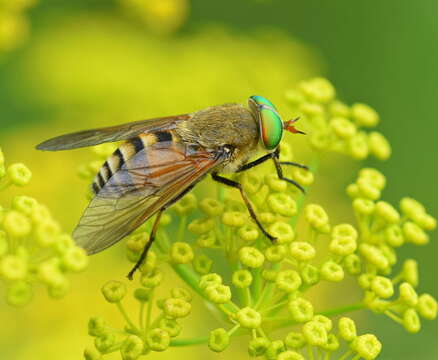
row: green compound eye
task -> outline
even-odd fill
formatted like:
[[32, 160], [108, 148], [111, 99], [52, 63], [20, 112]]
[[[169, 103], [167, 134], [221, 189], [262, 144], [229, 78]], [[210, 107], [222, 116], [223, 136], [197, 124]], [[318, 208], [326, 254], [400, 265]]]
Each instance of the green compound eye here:
[[268, 100], [260, 96], [251, 96], [249, 99], [249, 105], [254, 114], [256, 114], [258, 120], [260, 125], [260, 129], [261, 139], [265, 148], [269, 150], [275, 149], [277, 147], [281, 140], [283, 132], [283, 122], [281, 118], [277, 112], [275, 106]]

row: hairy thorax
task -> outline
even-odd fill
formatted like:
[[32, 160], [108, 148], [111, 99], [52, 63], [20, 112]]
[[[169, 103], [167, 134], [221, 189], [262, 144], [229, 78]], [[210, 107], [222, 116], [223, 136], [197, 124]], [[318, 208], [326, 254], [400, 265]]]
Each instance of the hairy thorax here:
[[256, 149], [259, 138], [259, 129], [256, 119], [248, 109], [239, 104], [224, 104], [226, 105], [213, 106], [194, 113], [191, 119], [178, 124], [176, 131], [181, 138], [186, 142], [194, 144], [198, 144], [211, 151], [219, 151], [225, 146], [232, 150], [230, 158], [222, 164], [218, 171], [227, 172], [233, 172], [242, 164], [246, 162]]

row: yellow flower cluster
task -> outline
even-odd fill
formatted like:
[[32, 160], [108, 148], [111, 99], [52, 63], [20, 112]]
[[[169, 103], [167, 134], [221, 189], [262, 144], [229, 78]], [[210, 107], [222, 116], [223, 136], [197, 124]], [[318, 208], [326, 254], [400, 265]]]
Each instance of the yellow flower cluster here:
[[312, 146], [319, 151], [326, 150], [338, 152], [349, 155], [355, 159], [362, 160], [372, 155], [381, 160], [387, 160], [391, 154], [390, 144], [382, 134], [376, 131], [367, 132], [366, 130], [377, 126], [379, 122], [379, 115], [375, 110], [366, 104], [358, 103], [348, 106], [336, 98], [336, 93], [332, 84], [324, 78], [315, 78], [310, 80], [301, 82], [296, 89], [288, 90], [285, 95], [294, 110], [301, 115]]
[[[272, 164], [266, 163], [241, 173], [232, 175], [234, 181], [239, 181], [249, 198], [262, 225], [277, 241], [273, 243], [263, 235], [251, 218], [236, 189], [226, 189], [220, 184], [216, 188], [206, 180], [202, 183], [209, 186], [208, 196], [201, 197], [193, 192], [186, 195], [162, 216], [154, 245], [139, 273], [140, 286], [133, 292], [139, 303], [139, 324], [134, 324], [120, 304], [127, 291], [124, 285], [114, 281], [106, 284], [102, 290], [106, 300], [117, 305], [127, 324], [124, 330], [102, 332], [90, 331], [95, 340], [95, 347], [86, 350], [85, 359], [99, 359], [112, 352], [120, 352], [123, 359], [136, 359], [152, 351], [162, 351], [172, 347], [205, 343], [213, 352], [222, 352], [241, 335], [246, 335], [248, 354], [255, 357], [262, 356], [270, 360], [299, 360], [319, 357], [345, 359], [376, 359], [383, 347], [374, 334], [357, 335], [355, 322], [348, 318], [340, 318], [335, 331], [331, 317], [352, 311], [367, 309], [383, 314], [400, 323], [410, 332], [420, 331], [420, 317], [431, 321], [437, 317], [437, 302], [430, 294], [417, 292], [418, 282], [417, 262], [412, 259], [404, 260], [401, 273], [392, 273], [398, 261], [397, 249], [405, 243], [424, 245], [429, 241], [428, 232], [436, 228], [436, 221], [419, 202], [410, 198], [401, 199], [399, 210], [379, 198], [387, 180], [379, 171], [369, 168], [362, 169], [355, 183], [348, 186], [347, 193], [352, 199], [352, 212], [356, 216], [357, 224], [332, 224], [327, 208], [317, 203], [304, 203], [305, 196], [290, 183], [279, 179]], [[371, 153], [382, 159], [389, 157], [390, 149], [382, 135], [368, 134], [358, 129], [377, 125], [378, 115], [370, 108], [359, 103], [349, 108], [335, 100], [333, 87], [325, 79], [315, 79], [301, 84], [298, 91], [288, 95], [289, 99], [299, 105], [307, 121], [308, 131], [313, 145], [323, 130], [328, 141], [313, 154], [317, 158], [321, 151], [340, 151], [361, 159]], [[175, 338], [184, 332], [178, 320], [195, 310], [190, 303], [192, 297], [187, 290], [173, 289], [169, 298], [160, 299], [156, 302], [161, 311], [155, 320], [150, 317], [155, 291], [163, 280], [161, 265], [169, 265], [193, 293], [203, 299], [213, 316], [223, 322], [221, 327], [205, 330], [208, 335], [192, 338]], [[361, 302], [354, 304], [341, 303], [332, 309], [319, 309], [310, 290], [324, 283], [337, 283], [352, 286], [345, 280], [349, 275], [357, 278], [357, 291], [364, 294]], [[151, 222], [147, 222], [126, 239], [127, 257], [134, 264], [149, 239]], [[284, 175], [307, 189], [314, 183], [315, 168], [311, 166], [310, 171], [284, 165]], [[83, 167], [79, 173], [88, 179], [104, 158], [115, 149], [111, 145], [96, 147], [99, 160]], [[289, 162], [293, 159], [291, 146], [285, 140], [281, 145], [281, 161]], [[291, 326], [300, 327], [282, 337], [270, 331]], [[296, 226], [299, 217], [303, 218], [300, 228]], [[90, 324], [102, 322], [92, 317]], [[328, 111], [339, 118], [327, 117]], [[309, 116], [312, 106], [315, 116]], [[362, 140], [353, 140], [358, 135]]]
[[[56, 298], [64, 296], [69, 289], [69, 281], [66, 274], [82, 271], [88, 265], [88, 259], [84, 250], [76, 246], [70, 236], [62, 232], [58, 223], [54, 220], [46, 206], [31, 197], [23, 195], [13, 197], [10, 206], [0, 205], [0, 280], [6, 287], [6, 299], [9, 304], [15, 306], [21, 306], [27, 304], [32, 298], [34, 284], [39, 283], [46, 287], [50, 296]], [[21, 187], [29, 183], [32, 176], [31, 172], [23, 163], [15, 163], [6, 167], [3, 154], [0, 148], [0, 192], [13, 185]]]

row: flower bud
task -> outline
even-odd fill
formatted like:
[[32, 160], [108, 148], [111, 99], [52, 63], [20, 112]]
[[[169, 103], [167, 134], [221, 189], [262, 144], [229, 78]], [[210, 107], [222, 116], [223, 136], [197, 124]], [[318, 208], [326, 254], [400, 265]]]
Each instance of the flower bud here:
[[206, 295], [209, 300], [214, 303], [219, 304], [223, 304], [229, 302], [231, 299], [231, 291], [230, 287], [220, 284], [216, 284], [214, 285], [208, 286], [205, 290]]
[[62, 266], [69, 271], [75, 272], [79, 272], [85, 269], [88, 265], [89, 260], [85, 251], [85, 250], [79, 247], [75, 246], [67, 250], [66, 251], [61, 259], [61, 266]]
[[144, 349], [144, 345], [142, 341], [138, 336], [134, 335], [129, 335], [123, 342], [120, 349], [121, 355], [123, 360], [135, 360], [139, 358], [142, 354]]
[[100, 317], [93, 317], [89, 319], [88, 324], [88, 333], [90, 336], [97, 337], [102, 336], [107, 333], [107, 325], [104, 319]]
[[253, 247], [242, 247], [239, 251], [239, 259], [242, 264], [248, 267], [253, 268], [257, 268], [262, 266], [264, 262], [265, 259], [263, 253], [260, 252], [257, 248]]
[[297, 206], [295, 200], [289, 195], [285, 193], [275, 193], [269, 195], [267, 199], [267, 203], [269, 207], [273, 212], [283, 216], [290, 217], [296, 215], [297, 211]]
[[388, 224], [394, 224], [399, 222], [400, 220], [400, 216], [396, 209], [391, 205], [389, 203], [382, 201], [380, 201], [376, 203], [375, 212], [375, 214], [385, 221]]
[[298, 350], [305, 346], [306, 342], [306, 341], [302, 333], [298, 332], [289, 332], [286, 336], [284, 342], [287, 347], [291, 349]]
[[179, 335], [182, 329], [181, 325], [178, 324], [176, 320], [164, 318], [160, 320], [159, 324], [159, 328], [165, 331], [169, 334], [170, 337], [175, 337]]
[[389, 226], [385, 229], [384, 234], [385, 239], [388, 244], [389, 245], [393, 247], [400, 247], [404, 242], [404, 238], [402, 230], [399, 225], [395, 224]]
[[10, 237], [15, 238], [21, 238], [29, 235], [32, 229], [31, 224], [28, 218], [24, 215], [17, 211], [13, 210], [6, 212], [4, 217], [3, 224], [3, 228]]
[[363, 256], [366, 261], [376, 266], [378, 269], [383, 270], [387, 268], [388, 268], [389, 264], [388, 260], [383, 254], [381, 250], [374, 246], [369, 244], [363, 243], [359, 245], [359, 249], [360, 253]]
[[197, 239], [197, 245], [202, 248], [212, 248], [215, 246], [216, 242], [216, 237], [214, 232], [212, 231], [205, 233], [200, 235]]
[[26, 260], [17, 255], [7, 255], [0, 259], [0, 273], [5, 279], [10, 280], [20, 280], [25, 278], [28, 272], [28, 264]]
[[[312, 172], [306, 169], [298, 167], [294, 167], [292, 170], [292, 177], [293, 177], [295, 181], [304, 186], [307, 186], [311, 185], [314, 181], [314, 176]], [[278, 190], [272, 189], [275, 191], [282, 191], [277, 188]], [[282, 151], [283, 149], [283, 144], [282, 146]]]
[[173, 298], [182, 299], [190, 303], [191, 301], [192, 303], [193, 298], [192, 294], [187, 290], [183, 288], [179, 287], [176, 287], [171, 289], [171, 295]]
[[142, 285], [143, 286], [151, 289], [156, 287], [162, 282], [163, 276], [162, 272], [157, 268], [156, 268], [151, 271], [147, 273], [142, 274], [141, 277], [140, 281]]
[[127, 289], [125, 284], [119, 281], [111, 280], [104, 285], [101, 290], [103, 295], [108, 302], [113, 303], [117, 303], [121, 301], [125, 296], [127, 292]]
[[271, 269], [263, 269], [262, 272], [262, 277], [265, 281], [270, 282], [275, 282], [278, 274], [278, 271]]
[[214, 227], [215, 223], [213, 218], [207, 217], [209, 218], [199, 218], [192, 221], [188, 226], [188, 230], [194, 234], [199, 235], [205, 234], [210, 232]]
[[27, 196], [21, 195], [14, 197], [12, 201], [12, 207], [13, 209], [18, 211], [25, 215], [30, 216], [34, 210], [38, 203], [36, 199]]
[[408, 221], [403, 224], [402, 230], [403, 228], [403, 233], [405, 237], [406, 241], [410, 242], [416, 245], [424, 245], [428, 243], [429, 241], [429, 237], [424, 231], [424, 230], [415, 223]]
[[379, 297], [385, 299], [389, 298], [394, 295], [394, 290], [392, 282], [390, 279], [381, 276], [378, 276], [374, 277], [371, 283], [371, 290]]
[[46, 219], [37, 223], [34, 230], [34, 237], [37, 244], [42, 247], [47, 247], [53, 245], [56, 241], [60, 234], [61, 230], [59, 224], [51, 219]]
[[165, 300], [163, 308], [164, 313], [171, 318], [181, 318], [185, 317], [189, 315], [191, 311], [191, 304], [188, 302], [182, 299], [174, 298], [170, 298]]
[[242, 327], [249, 329], [254, 329], [258, 328], [261, 324], [262, 320], [260, 313], [255, 310], [254, 309], [249, 307], [246, 307], [239, 310], [236, 315], [236, 319]]
[[290, 251], [293, 258], [300, 262], [308, 261], [312, 260], [315, 256], [316, 255], [316, 251], [314, 247], [310, 244], [306, 242], [297, 241], [290, 243]]
[[377, 158], [380, 160], [387, 160], [391, 155], [391, 151], [392, 153], [391, 147], [388, 141], [381, 133], [375, 131], [370, 133], [368, 139], [369, 149], [372, 154]]
[[400, 292], [399, 296], [399, 300], [403, 303], [410, 307], [415, 307], [417, 304], [418, 300], [418, 296], [415, 290], [412, 286], [412, 285], [406, 282], [403, 282], [399, 287], [399, 292]]
[[280, 179], [277, 174], [273, 173], [272, 173], [265, 175], [265, 183], [268, 185], [272, 192], [285, 192], [287, 189], [287, 182], [283, 180]]
[[269, 262], [274, 263], [282, 261], [286, 254], [286, 247], [283, 245], [272, 245], [265, 250], [265, 254], [266, 258]]
[[247, 214], [242, 212], [236, 211], [227, 211], [222, 214], [222, 221], [224, 225], [231, 227], [239, 227], [244, 226], [247, 221]]
[[297, 322], [303, 323], [304, 322], [310, 321], [313, 317], [313, 307], [311, 303], [303, 298], [298, 298], [293, 300], [289, 301], [288, 305], [288, 309], [292, 319]]
[[330, 126], [333, 130], [335, 134], [339, 137], [343, 139], [347, 139], [350, 138], [356, 134], [357, 129], [355, 125], [346, 118], [342, 117], [335, 117], [330, 120]]
[[212, 217], [221, 215], [223, 213], [224, 207], [222, 203], [215, 199], [211, 198], [205, 198], [200, 202], [199, 206], [200, 208], [207, 216]]
[[173, 208], [180, 216], [182, 215], [186, 215], [193, 211], [196, 208], [197, 204], [197, 200], [195, 196], [192, 192], [191, 192], [187, 194], [174, 205]]
[[354, 340], [357, 336], [356, 328], [355, 324], [353, 320], [347, 317], [343, 317], [339, 319], [338, 326], [339, 334], [341, 338], [348, 342], [350, 342]]
[[172, 244], [170, 251], [170, 257], [173, 263], [180, 264], [187, 264], [192, 262], [194, 257], [194, 255], [193, 251], [191, 247], [188, 243], [180, 242], [176, 242]]
[[276, 360], [280, 354], [281, 353], [285, 351], [285, 347], [283, 341], [279, 340], [273, 340], [268, 346], [265, 354], [267, 359], [270, 360]]
[[310, 321], [303, 325], [302, 331], [305, 338], [308, 344], [312, 346], [322, 346], [326, 344], [328, 339], [327, 336], [327, 332], [325, 326], [317, 322], [313, 321]]
[[221, 328], [219, 328], [210, 332], [208, 343], [208, 346], [212, 351], [217, 352], [221, 352], [225, 350], [228, 346], [229, 344], [229, 336], [225, 329]]
[[286, 244], [292, 242], [295, 237], [295, 233], [293, 229], [290, 224], [283, 222], [275, 222], [269, 227], [268, 232], [279, 240], [276, 241], [280, 244]]
[[258, 192], [263, 183], [262, 178], [258, 173], [251, 171], [249, 171], [242, 174], [241, 181], [243, 188], [248, 194], [254, 194]]
[[154, 351], [159, 352], [165, 351], [169, 346], [170, 344], [170, 337], [167, 331], [160, 328], [156, 328], [149, 331], [146, 336], [146, 342], [149, 348]]
[[100, 336], [96, 337], [94, 343], [96, 348], [99, 352], [104, 353], [110, 349], [115, 343], [116, 339], [115, 340], [115, 335], [111, 333], [105, 333]]
[[366, 134], [363, 132], [357, 132], [355, 135], [348, 139], [348, 153], [354, 158], [358, 160], [362, 160], [366, 158], [367, 157], [369, 153], [368, 140]]
[[365, 334], [355, 338], [352, 346], [359, 356], [367, 360], [372, 360], [376, 358], [379, 354], [381, 350], [382, 346], [376, 337], [372, 334]]
[[305, 264], [301, 269], [301, 273], [300, 273], [303, 283], [309, 286], [310, 286], [314, 285], [318, 283], [320, 279], [319, 269], [315, 266], [310, 264]]
[[322, 325], [323, 325], [327, 332], [330, 332], [333, 326], [331, 319], [323, 315], [315, 315], [312, 320], [313, 321], [321, 324]]
[[329, 225], [329, 219], [327, 214], [323, 208], [319, 205], [313, 204], [308, 204], [305, 209], [305, 217], [307, 221], [310, 225], [313, 228], [317, 231], [321, 232], [326, 233], [327, 228]]
[[381, 194], [380, 190], [372, 183], [366, 179], [360, 178], [359, 178], [356, 183], [357, 183], [360, 196], [371, 200], [376, 200], [380, 198]]
[[428, 294], [422, 294], [418, 299], [417, 310], [420, 315], [424, 318], [428, 320], [434, 320], [437, 316], [438, 307], [437, 302], [434, 297]]
[[407, 331], [411, 333], [416, 333], [420, 331], [421, 327], [421, 323], [419, 317], [417, 313], [414, 308], [408, 308], [403, 314], [402, 324]]
[[343, 260], [343, 266], [346, 271], [351, 275], [359, 275], [362, 269], [362, 264], [361, 260], [359, 256], [355, 254], [351, 254], [346, 256]]
[[353, 118], [358, 125], [362, 127], [374, 127], [378, 124], [379, 120], [379, 115], [374, 109], [367, 105], [362, 103], [354, 103], [351, 108], [351, 114]]
[[374, 202], [368, 199], [362, 198], [358, 198], [353, 201], [353, 207], [356, 213], [365, 216], [371, 215], [374, 212], [375, 206]]
[[143, 303], [148, 302], [151, 298], [151, 289], [149, 288], [139, 288], [134, 291], [134, 296], [139, 302]]
[[213, 262], [210, 258], [203, 254], [200, 255], [195, 257], [194, 261], [193, 262], [193, 267], [195, 271], [199, 274], [203, 274], [201, 275], [207, 274], [210, 272], [213, 264]]
[[232, 278], [232, 284], [238, 288], [247, 288], [251, 285], [253, 278], [251, 272], [247, 270], [238, 270], [233, 273]]
[[259, 338], [251, 339], [248, 345], [248, 352], [250, 356], [255, 357], [261, 356], [264, 355], [270, 343], [268, 339], [267, 338], [257, 337]]
[[95, 349], [91, 347], [89, 347], [84, 350], [84, 359], [87, 360], [101, 360], [102, 358], [100, 353]]
[[7, 170], [7, 174], [9, 177], [12, 183], [17, 186], [23, 186], [27, 185], [30, 181], [32, 177], [32, 173], [31, 172], [26, 165], [25, 165], [21, 163], [14, 163], [9, 166]]
[[259, 233], [258, 229], [254, 226], [250, 224], [246, 224], [239, 228], [239, 229], [237, 233], [239, 237], [247, 243], [252, 243], [259, 237]]
[[302, 283], [300, 275], [294, 270], [284, 270], [279, 272], [276, 278], [276, 284], [279, 289], [284, 291], [288, 293], [294, 292], [294, 291], [298, 290]]
[[325, 262], [324, 262], [321, 267], [321, 278], [328, 281], [337, 282], [342, 281], [344, 277], [344, 271], [342, 267], [338, 264], [330, 260]]
[[200, 278], [199, 287], [204, 290], [211, 285], [222, 284], [222, 280], [221, 276], [215, 273], [211, 273], [204, 275]]
[[19, 307], [23, 306], [29, 303], [32, 298], [33, 294], [32, 288], [28, 282], [22, 281], [13, 281], [7, 289], [6, 296], [6, 300], [8, 304], [12, 306]]

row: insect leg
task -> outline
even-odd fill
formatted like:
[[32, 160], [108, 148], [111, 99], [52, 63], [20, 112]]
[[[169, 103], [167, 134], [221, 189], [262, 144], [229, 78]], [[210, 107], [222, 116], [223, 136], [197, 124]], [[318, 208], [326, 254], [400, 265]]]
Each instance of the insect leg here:
[[219, 175], [216, 173], [212, 173], [212, 176], [213, 180], [225, 185], [236, 188], [239, 190], [247, 208], [253, 220], [255, 221], [259, 228], [265, 236], [271, 240], [271, 242], [275, 242], [276, 238], [271, 235], [265, 230], [263, 226], [258, 219], [254, 210], [247, 196], [240, 183], [223, 177]]
[[283, 172], [281, 167], [281, 163], [279, 161], [277, 157], [272, 157], [273, 160], [276, 168], [277, 174], [280, 179], [288, 182], [295, 186], [304, 193], [305, 193], [305, 191], [303, 187], [295, 181], [291, 179], [287, 178], [283, 176]]
[[282, 161], [280, 162], [279, 160], [279, 164], [282, 165], [289, 165], [293, 166], [307, 170], [309, 170], [308, 166], [307, 166], [299, 163], [287, 161]]
[[240, 172], [245, 171], [258, 165], [272, 158], [275, 156], [274, 153], [269, 153], [249, 163], [243, 165], [239, 167], [236, 171], [236, 172]]
[[142, 264], [146, 258], [148, 252], [152, 244], [155, 239], [155, 235], [157, 230], [162, 213], [170, 206], [180, 199], [185, 195], [191, 190], [192, 190], [196, 183], [190, 186], [186, 189], [180, 194], [176, 197], [170, 201], [158, 211], [157, 216], [154, 222], [148, 243], [145, 246], [137, 262], [131, 270], [127, 276], [129, 280], [132, 280], [133, 275], [135, 272]]
[[161, 216], [165, 208], [161, 208], [158, 212], [153, 225], [151, 233], [149, 239], [144, 248], [140, 256], [140, 257], [134, 266], [130, 271], [127, 276], [129, 280], [132, 280], [133, 276], [133, 275], [138, 268], [142, 265], [152, 244], [155, 239], [156, 232], [160, 221]]

